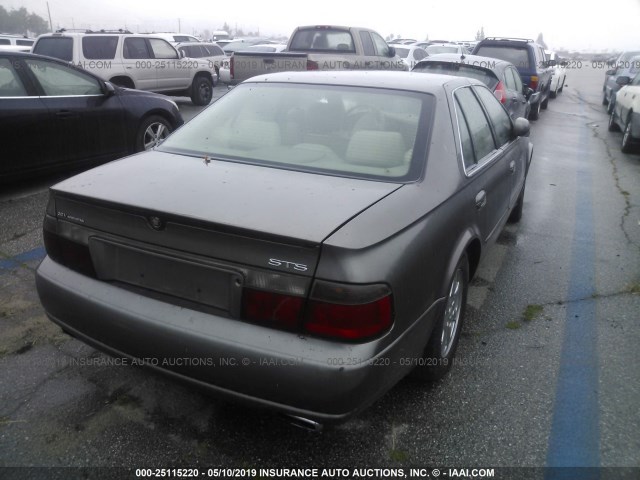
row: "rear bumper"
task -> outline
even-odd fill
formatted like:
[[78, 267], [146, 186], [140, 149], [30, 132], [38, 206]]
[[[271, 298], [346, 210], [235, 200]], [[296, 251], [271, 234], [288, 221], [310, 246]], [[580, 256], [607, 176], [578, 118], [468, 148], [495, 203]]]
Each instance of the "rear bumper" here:
[[420, 338], [425, 338], [433, 321], [436, 304], [417, 322], [386, 348], [382, 348], [380, 340], [362, 344], [343, 344], [276, 330], [175, 306], [78, 274], [46, 257], [36, 272], [36, 285], [43, 305], [50, 319], [85, 342], [114, 356], [141, 359], [153, 369], [207, 389], [223, 397], [323, 422], [339, 421], [361, 410], [387, 391], [411, 369], [401, 359], [421, 353]]

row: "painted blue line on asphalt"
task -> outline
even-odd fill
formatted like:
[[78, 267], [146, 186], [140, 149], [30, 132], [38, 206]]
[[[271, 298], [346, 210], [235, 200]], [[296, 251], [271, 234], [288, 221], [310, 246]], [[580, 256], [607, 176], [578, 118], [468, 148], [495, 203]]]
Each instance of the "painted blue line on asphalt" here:
[[[577, 181], [575, 227], [572, 247], [571, 270], [568, 296], [569, 302], [567, 311], [551, 430], [548, 444], [547, 463], [548, 467], [600, 467], [600, 438], [598, 392], [598, 369], [596, 303], [592, 296], [595, 292], [595, 236], [594, 229], [591, 167], [587, 159], [589, 138], [587, 129], [583, 128], [580, 144], [584, 147], [578, 150], [579, 166]], [[574, 469], [550, 469], [545, 476], [546, 480], [565, 478], [576, 478]], [[580, 470], [580, 479], [599, 479], [599, 468]]]
[[23, 263], [28, 262], [34, 260], [39, 260], [43, 258], [46, 254], [44, 247], [38, 247], [38, 248], [22, 253], [8, 259], [0, 260], [0, 275], [6, 271], [17, 268]]

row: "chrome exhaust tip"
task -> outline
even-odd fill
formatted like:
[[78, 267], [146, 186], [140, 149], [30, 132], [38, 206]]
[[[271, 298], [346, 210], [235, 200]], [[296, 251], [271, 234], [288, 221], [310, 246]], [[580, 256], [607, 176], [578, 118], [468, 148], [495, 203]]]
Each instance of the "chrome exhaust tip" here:
[[292, 425], [305, 430], [309, 431], [318, 432], [316, 433], [322, 432], [323, 428], [323, 424], [307, 418], [293, 415], [284, 415], [286, 421]]

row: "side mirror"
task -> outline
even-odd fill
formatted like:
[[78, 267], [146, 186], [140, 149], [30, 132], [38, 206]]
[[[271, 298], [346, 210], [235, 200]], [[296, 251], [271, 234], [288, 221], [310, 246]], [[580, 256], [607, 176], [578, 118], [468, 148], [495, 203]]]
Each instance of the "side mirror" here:
[[185, 51], [183, 50], [179, 50], [179, 57], [181, 58], [185, 58], [186, 56]]
[[389, 46], [388, 55], [391, 59], [392, 58], [396, 56], [396, 51], [395, 47], [391, 46]]
[[555, 60], [550, 60], [547, 62], [547, 66], [551, 67], [555, 67], [557, 65], [557, 61]]
[[616, 84], [623, 86], [627, 85], [631, 82], [631, 78], [627, 76], [618, 76], [616, 80]]
[[513, 132], [515, 136], [520, 137], [525, 136], [525, 137], [529, 136], [530, 128], [530, 124], [528, 120], [522, 117], [518, 117], [514, 123]]
[[105, 96], [109, 97], [115, 94], [115, 87], [110, 82], [106, 81], [104, 84]]
[[616, 71], [615, 69], [611, 69], [613, 70], [608, 70], [604, 73], [608, 76], [615, 75]]

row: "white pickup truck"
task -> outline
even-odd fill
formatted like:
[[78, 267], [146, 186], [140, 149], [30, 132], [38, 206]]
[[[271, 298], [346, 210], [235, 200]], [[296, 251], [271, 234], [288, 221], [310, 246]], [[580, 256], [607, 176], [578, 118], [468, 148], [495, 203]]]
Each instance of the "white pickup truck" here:
[[295, 29], [291, 36], [286, 49], [281, 53], [247, 52], [238, 51], [233, 54], [229, 63], [229, 78], [221, 74], [221, 79], [233, 85], [255, 76], [267, 73], [287, 71], [320, 70], [408, 70], [408, 66], [396, 54], [395, 50], [375, 31], [365, 28], [334, 26], [303, 26]]

